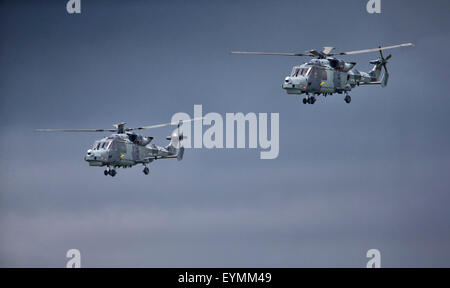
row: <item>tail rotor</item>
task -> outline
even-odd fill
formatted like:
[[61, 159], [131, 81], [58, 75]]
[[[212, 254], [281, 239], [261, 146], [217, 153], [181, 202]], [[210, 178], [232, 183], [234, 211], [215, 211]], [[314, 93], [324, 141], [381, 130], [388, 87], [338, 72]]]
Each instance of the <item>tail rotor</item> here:
[[389, 75], [387, 67], [388, 60], [392, 58], [392, 54], [389, 54], [386, 58], [384, 57], [380, 45], [379, 49], [380, 48], [379, 52], [381, 57], [379, 66], [380, 65], [384, 68], [384, 72], [383, 77], [381, 81], [381, 85], [382, 87], [386, 87], [388, 82], [389, 76]]
[[185, 139], [187, 139], [187, 137], [183, 135], [183, 134], [180, 130], [180, 126], [182, 125], [183, 121], [181, 121], [177, 123], [177, 130], [170, 136], [166, 139], [171, 141], [169, 145], [170, 148], [170, 146], [176, 149], [177, 149], [177, 160], [180, 161], [183, 159], [184, 152], [184, 148], [182, 145], [182, 141]]
[[144, 126], [143, 129], [147, 129], [151, 128], [167, 126], [177, 126], [176, 131], [173, 131], [173, 132], [170, 137], [169, 135], [166, 139], [170, 141], [169, 145], [166, 147], [169, 151], [171, 153], [176, 153], [176, 157], [179, 162], [183, 159], [184, 152], [184, 148], [182, 145], [182, 141], [188, 137], [184, 136], [180, 128], [183, 123], [191, 122], [194, 121], [203, 120], [203, 117], [197, 117], [199, 118], [194, 118], [185, 120], [181, 120], [177, 122], [174, 122], [156, 125], [150, 126]]
[[182, 123], [181, 121], [180, 121], [177, 126], [178, 145], [178, 147], [177, 160], [180, 161], [183, 159], [184, 152], [184, 148], [181, 144], [182, 140], [185, 139], [182, 133], [180, 133], [180, 127]]

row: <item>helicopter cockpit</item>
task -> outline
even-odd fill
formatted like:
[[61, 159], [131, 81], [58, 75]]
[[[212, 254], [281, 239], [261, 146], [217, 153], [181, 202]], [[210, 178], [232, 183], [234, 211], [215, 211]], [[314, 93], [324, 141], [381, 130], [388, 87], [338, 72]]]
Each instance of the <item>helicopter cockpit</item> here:
[[293, 67], [293, 68], [290, 75], [285, 78], [285, 81], [282, 86], [283, 89], [287, 89], [288, 93], [297, 93], [297, 91], [303, 91], [306, 89], [307, 81], [309, 80], [307, 80], [311, 72], [312, 68], [311, 66], [307, 66], [301, 65], [303, 66], [299, 66]]
[[311, 68], [312, 67], [293, 67], [290, 77], [295, 77], [302, 76], [307, 77], [309, 75]]
[[92, 150], [108, 150], [111, 146], [113, 140], [109, 139], [105, 140], [103, 140], [95, 141], [94, 146], [93, 144]]
[[90, 166], [103, 166], [108, 159], [112, 146], [114, 140], [112, 139], [105, 138], [94, 142], [94, 144], [92, 148], [88, 150], [85, 159], [88, 163], [89, 161]]

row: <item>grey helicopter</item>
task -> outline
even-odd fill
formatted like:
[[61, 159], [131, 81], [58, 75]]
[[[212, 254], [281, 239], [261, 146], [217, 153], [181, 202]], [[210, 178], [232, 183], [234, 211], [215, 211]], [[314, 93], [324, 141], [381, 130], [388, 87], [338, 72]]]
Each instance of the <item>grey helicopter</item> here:
[[[334, 47], [324, 47], [323, 51], [310, 50], [305, 53], [288, 53], [266, 52], [231, 52], [232, 54], [253, 55], [305, 56], [314, 57], [309, 61], [301, 65], [293, 67], [291, 74], [285, 78], [282, 88], [286, 90], [288, 94], [307, 95], [303, 99], [303, 104], [314, 104], [318, 96], [322, 95], [326, 97], [335, 93], [340, 94], [345, 94], [345, 102], [350, 104], [351, 100], [350, 91], [357, 86], [366, 85], [379, 85], [384, 88], [388, 84], [389, 74], [386, 65], [392, 54], [384, 57], [382, 51], [385, 50], [403, 47], [413, 46], [412, 42], [403, 44], [360, 50], [344, 52], [333, 52]], [[370, 61], [370, 64], [374, 65], [369, 72], [361, 72], [355, 69], [356, 62], [349, 62], [335, 58], [334, 56], [349, 55], [364, 53], [376, 52], [380, 52], [380, 58]]]
[[[204, 119], [202, 118], [195, 118], [181, 121], [134, 128], [126, 128], [124, 122], [112, 126], [116, 129], [35, 129], [39, 132], [113, 132], [115, 133], [94, 142], [92, 148], [87, 150], [84, 160], [88, 162], [89, 166], [106, 167], [103, 175], [115, 177], [117, 173], [116, 169], [121, 167], [126, 168], [141, 164], [144, 166], [143, 173], [148, 176], [149, 172], [148, 164], [156, 160], [163, 159], [176, 159], [179, 161], [183, 160], [184, 148], [181, 142], [188, 137], [180, 133], [180, 126], [184, 123]], [[137, 130], [143, 130], [156, 128], [177, 125], [177, 129], [169, 136], [165, 139], [171, 141], [164, 147], [151, 143], [154, 137], [141, 135], [131, 132]]]

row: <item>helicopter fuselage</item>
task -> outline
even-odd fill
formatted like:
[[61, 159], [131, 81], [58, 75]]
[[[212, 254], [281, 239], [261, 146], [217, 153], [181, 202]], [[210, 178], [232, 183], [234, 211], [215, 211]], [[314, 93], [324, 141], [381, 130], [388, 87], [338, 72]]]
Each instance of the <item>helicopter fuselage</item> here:
[[[183, 160], [184, 150], [182, 142], [185, 138], [180, 131], [180, 126], [184, 123], [204, 119], [202, 118], [193, 118], [195, 119], [180, 120], [177, 122], [172, 122], [160, 124], [130, 128], [125, 127], [126, 123], [122, 122], [114, 125], [115, 129], [35, 129], [39, 132], [69, 132], [73, 133], [102, 132], [114, 132], [114, 133], [95, 142], [92, 148], [87, 151], [84, 160], [88, 162], [90, 166], [108, 166], [104, 171], [105, 176], [109, 175], [113, 177], [117, 174], [115, 168], [125, 167], [125, 168], [140, 164], [144, 166], [143, 173], [148, 176], [149, 172], [147, 164], [158, 159], [176, 159], [179, 161]], [[158, 146], [150, 143], [154, 138], [133, 133], [134, 130], [144, 130], [163, 127], [167, 126], [177, 126], [177, 130], [173, 132], [171, 136], [165, 138], [170, 141], [165, 147]]]
[[330, 57], [325, 59], [312, 59], [308, 62], [301, 65], [293, 67], [291, 74], [285, 78], [282, 88], [286, 90], [288, 94], [301, 94], [330, 95], [334, 93], [340, 94], [349, 91], [356, 86], [367, 84], [377, 84], [378, 79], [365, 72], [360, 72], [353, 68], [356, 64], [355, 62], [347, 62]]
[[85, 160], [92, 166], [130, 167], [139, 164], [147, 164], [157, 159], [166, 158], [176, 158], [176, 149], [169, 145], [165, 147], [160, 147], [150, 143], [153, 137], [147, 137], [131, 133], [125, 133], [123, 134], [113, 134], [95, 142], [92, 148], [88, 150], [85, 156]]
[[[286, 90], [288, 94], [306, 94], [306, 98], [303, 98], [303, 104], [314, 104], [317, 96], [321, 95], [326, 96], [335, 93], [341, 94], [345, 93], [346, 95], [344, 99], [346, 103], [350, 103], [352, 98], [348, 94], [355, 86], [364, 85], [381, 85], [381, 87], [386, 87], [389, 78], [389, 74], [386, 65], [392, 54], [384, 58], [382, 51], [396, 48], [413, 46], [412, 42], [402, 44], [359, 50], [340, 52], [335, 52], [334, 47], [326, 46], [322, 51], [310, 50], [304, 53], [261, 52], [243, 51], [233, 51], [232, 54], [249, 55], [267, 55], [290, 56], [315, 57], [308, 62], [298, 66], [294, 67], [290, 75], [285, 78], [282, 88]], [[357, 62], [348, 62], [335, 58], [336, 55], [352, 55], [372, 52], [380, 52], [380, 58], [369, 62], [374, 65], [371, 71], [367, 72], [360, 72], [354, 68]]]

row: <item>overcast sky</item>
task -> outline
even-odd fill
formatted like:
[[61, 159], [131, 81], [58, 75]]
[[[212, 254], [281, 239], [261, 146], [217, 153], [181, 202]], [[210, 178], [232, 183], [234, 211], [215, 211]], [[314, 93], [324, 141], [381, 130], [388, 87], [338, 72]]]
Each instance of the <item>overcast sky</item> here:
[[[65, 9], [66, 1], [16, 1], [0, 1], [0, 130], [1, 134], [0, 211], [0, 267], [65, 267], [67, 250], [74, 248], [81, 250], [82, 267], [365, 267], [367, 250], [374, 248], [381, 250], [382, 267], [450, 266], [449, 192], [450, 99], [448, 91], [450, 32], [449, 1], [382, 1], [382, 14], [372, 15], [366, 12], [366, 1], [357, 0], [273, 1], [82, 1], [82, 14], [70, 16]], [[103, 176], [103, 168], [89, 167], [82, 157], [94, 141], [106, 134], [37, 134], [34, 128], [109, 128], [114, 123], [125, 121], [131, 126], [165, 123], [176, 112], [193, 113], [194, 104], [202, 104], [204, 113], [280, 113], [280, 154], [276, 160], [260, 160], [258, 149], [188, 149], [182, 162], [168, 160], [151, 163], [149, 176], [143, 175], [141, 166], [119, 171], [115, 178]], [[285, 94], [280, 85], [293, 66], [308, 59], [270, 56], [231, 56], [231, 50], [299, 52], [331, 45], [342, 51], [397, 44], [412, 41], [416, 47], [393, 50], [389, 65], [390, 77], [388, 87], [359, 87], [351, 92], [352, 103], [348, 106], [340, 95], [320, 99], [313, 105], [302, 105], [300, 97]], [[369, 60], [376, 59], [377, 53], [346, 56], [361, 72], [370, 70]], [[144, 132], [155, 137], [155, 144], [165, 144], [170, 129], [162, 128]]]

